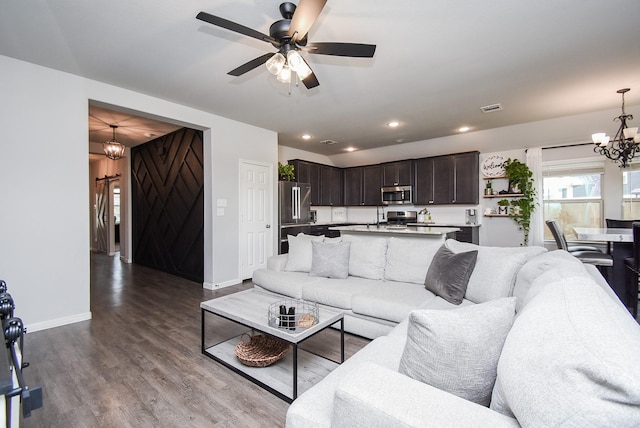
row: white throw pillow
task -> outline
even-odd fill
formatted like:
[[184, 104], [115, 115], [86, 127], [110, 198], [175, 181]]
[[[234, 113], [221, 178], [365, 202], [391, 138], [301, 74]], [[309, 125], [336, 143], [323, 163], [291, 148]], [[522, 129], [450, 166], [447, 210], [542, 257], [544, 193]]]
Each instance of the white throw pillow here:
[[409, 317], [407, 340], [400, 363], [399, 372], [420, 381], [465, 399], [485, 406], [489, 405], [496, 376], [498, 363], [503, 346], [512, 324], [515, 311], [515, 298], [504, 298], [485, 303], [448, 310], [413, 310]]
[[387, 239], [383, 238], [361, 238], [348, 235], [343, 237], [343, 242], [351, 242], [349, 265], [349, 275], [370, 279], [381, 280], [384, 278], [384, 272], [386, 261]]
[[350, 249], [350, 242], [322, 242], [312, 241], [312, 266], [309, 275], [322, 277], [343, 279], [348, 278]]
[[322, 242], [324, 238], [324, 235], [318, 236], [307, 235], [300, 233], [296, 236], [288, 235], [288, 244], [289, 246], [287, 263], [284, 271], [309, 272], [312, 265], [312, 241]]
[[420, 284], [424, 284], [426, 275], [434, 256], [442, 244], [441, 240], [429, 239], [406, 239], [391, 237], [388, 241], [388, 247], [386, 256], [385, 279], [391, 281], [406, 282]]
[[449, 238], [444, 244], [455, 253], [477, 250], [478, 254], [475, 267], [468, 284], [465, 298], [475, 303], [480, 303], [511, 296], [518, 271], [527, 260], [547, 251], [544, 247], [489, 247], [460, 242]]

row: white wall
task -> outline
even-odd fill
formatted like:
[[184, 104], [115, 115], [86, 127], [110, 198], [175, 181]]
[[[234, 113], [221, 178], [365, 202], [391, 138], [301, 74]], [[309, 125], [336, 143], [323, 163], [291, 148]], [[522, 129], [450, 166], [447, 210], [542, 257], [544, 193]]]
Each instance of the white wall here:
[[290, 147], [284, 146], [278, 146], [278, 158], [280, 163], [286, 164], [288, 160], [301, 159], [322, 164], [329, 165], [333, 165], [333, 162], [330, 157]]
[[[240, 157], [273, 164], [275, 171], [278, 158], [277, 137], [275, 133], [149, 96], [5, 57], [0, 55], [0, 68], [3, 74], [3, 101], [0, 112], [3, 134], [3, 155], [0, 159], [0, 179], [2, 183], [3, 205], [0, 216], [3, 244], [0, 250], [0, 278], [5, 279], [16, 302], [16, 313], [32, 331], [90, 318], [89, 281], [90, 215], [89, 211], [88, 112], [89, 100], [151, 114], [170, 121], [204, 131], [205, 165], [205, 283], [227, 285], [239, 280], [238, 237], [238, 165]], [[223, 217], [212, 216], [214, 201], [218, 198], [228, 199], [228, 206]], [[277, 194], [275, 173], [273, 195]], [[277, 217], [274, 203], [273, 216]]]

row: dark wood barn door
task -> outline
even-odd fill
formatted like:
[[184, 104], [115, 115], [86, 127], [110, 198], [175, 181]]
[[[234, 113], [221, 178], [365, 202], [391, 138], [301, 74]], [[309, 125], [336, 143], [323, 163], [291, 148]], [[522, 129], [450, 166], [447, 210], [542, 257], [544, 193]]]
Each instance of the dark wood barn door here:
[[132, 212], [133, 256], [134, 262], [198, 282], [203, 282], [204, 236], [204, 193], [203, 142], [202, 131], [184, 128], [140, 146], [131, 149], [132, 185]]

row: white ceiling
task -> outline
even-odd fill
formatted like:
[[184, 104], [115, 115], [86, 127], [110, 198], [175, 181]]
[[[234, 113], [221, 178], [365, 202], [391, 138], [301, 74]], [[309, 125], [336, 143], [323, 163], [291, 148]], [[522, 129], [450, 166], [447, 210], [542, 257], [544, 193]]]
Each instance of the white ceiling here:
[[[204, 11], [267, 33], [271, 23], [280, 18], [277, 0], [186, 0], [172, 3], [147, 0], [75, 1], [33, 1], [3, 1], [0, 16], [0, 54], [5, 55], [144, 93], [278, 132], [280, 144], [328, 155], [340, 153], [348, 146], [364, 149], [451, 135], [464, 124], [473, 131], [611, 108], [620, 106], [619, 88], [628, 87], [627, 105], [640, 105], [640, 0], [407, 0], [403, 1], [361, 0], [329, 0], [308, 36], [313, 43], [334, 41], [377, 44], [374, 59], [306, 55], [321, 85], [309, 91], [301, 85], [290, 90], [262, 67], [237, 78], [225, 73], [256, 57], [275, 50], [271, 45], [195, 20], [196, 13]], [[482, 113], [479, 107], [500, 102], [505, 110], [489, 114]], [[384, 125], [393, 118], [402, 124], [393, 130]], [[340, 142], [332, 146], [320, 144], [323, 139]], [[311, 141], [300, 140], [303, 133], [312, 134]]]

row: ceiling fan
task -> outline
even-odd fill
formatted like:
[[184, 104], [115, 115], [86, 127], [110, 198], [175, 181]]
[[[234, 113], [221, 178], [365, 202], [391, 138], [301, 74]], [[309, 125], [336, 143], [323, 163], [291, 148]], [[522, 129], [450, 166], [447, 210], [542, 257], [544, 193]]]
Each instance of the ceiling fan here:
[[372, 58], [375, 52], [376, 45], [366, 44], [333, 42], [307, 43], [307, 33], [320, 14], [327, 0], [300, 0], [298, 6], [289, 2], [282, 3], [279, 8], [283, 19], [274, 22], [270, 27], [268, 35], [234, 22], [201, 11], [196, 18], [220, 27], [270, 43], [279, 50], [276, 54], [268, 53], [258, 57], [232, 70], [228, 74], [234, 76], [240, 76], [264, 64], [271, 73], [277, 76], [279, 81], [290, 83], [292, 70], [308, 89], [315, 87], [319, 85], [317, 78], [299, 51], [305, 51], [311, 54], [317, 54], [350, 57], [361, 57]]

